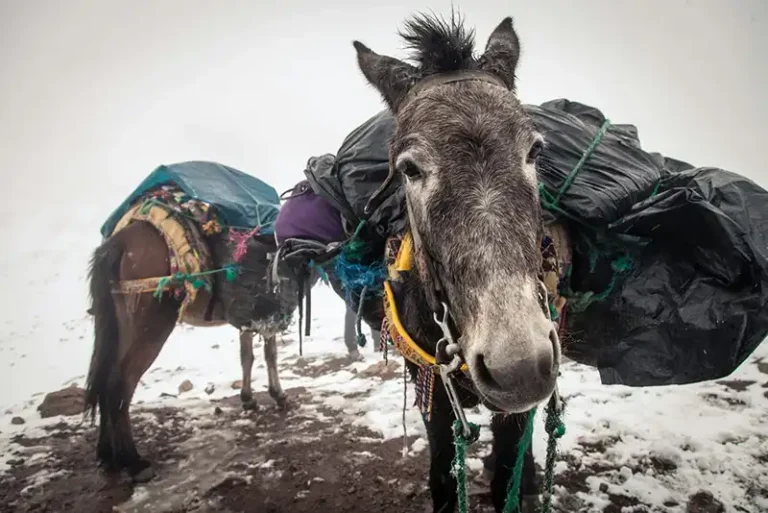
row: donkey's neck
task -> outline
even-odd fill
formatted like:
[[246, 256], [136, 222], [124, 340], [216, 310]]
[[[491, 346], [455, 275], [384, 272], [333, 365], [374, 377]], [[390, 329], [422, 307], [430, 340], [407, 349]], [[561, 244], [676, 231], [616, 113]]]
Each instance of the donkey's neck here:
[[402, 290], [398, 307], [401, 322], [405, 330], [419, 346], [433, 356], [437, 342], [442, 336], [442, 331], [433, 319], [433, 313], [426, 296], [425, 286], [420, 277], [418, 272], [411, 272], [402, 282]]

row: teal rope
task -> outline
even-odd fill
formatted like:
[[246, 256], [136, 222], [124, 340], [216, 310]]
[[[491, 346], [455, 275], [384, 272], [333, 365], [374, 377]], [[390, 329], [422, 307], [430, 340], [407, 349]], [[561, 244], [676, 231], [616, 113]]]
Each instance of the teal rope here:
[[593, 138], [587, 150], [583, 153], [580, 159], [566, 178], [563, 184], [555, 195], [547, 191], [543, 183], [539, 184], [540, 201], [543, 207], [567, 217], [583, 225], [583, 221], [562, 209], [559, 204], [563, 196], [570, 187], [578, 174], [600, 143], [611, 124], [610, 120], [606, 119], [601, 126]]
[[477, 440], [479, 433], [479, 426], [473, 423], [469, 423], [471, 433], [468, 439], [463, 436], [461, 423], [457, 418], [454, 422], [452, 427], [453, 431], [455, 451], [450, 473], [456, 479], [457, 485], [458, 513], [465, 513], [469, 512], [466, 467], [465, 461], [467, 446]]
[[575, 178], [602, 140], [603, 137], [611, 124], [610, 120], [606, 119], [601, 126], [589, 146], [566, 179], [554, 200], [554, 204], [559, 204], [561, 198], [571, 185]]
[[318, 274], [321, 280], [327, 285], [330, 283], [329, 278], [326, 271], [321, 264], [316, 264], [313, 260], [309, 260], [309, 268], [315, 270]]
[[518, 449], [511, 479], [508, 486], [508, 490], [503, 513], [511, 513], [519, 511], [519, 507], [520, 491], [523, 469], [525, 455], [532, 442], [534, 428], [533, 426], [537, 408], [533, 408], [528, 414], [525, 430], [518, 444]]
[[[593, 304], [593, 303], [603, 301], [611, 295], [616, 287], [619, 283], [619, 278], [634, 268], [634, 263], [630, 255], [620, 255], [611, 262], [611, 268], [613, 273], [609, 282], [605, 289], [600, 292], [587, 291], [583, 292], [573, 292], [570, 288], [561, 291], [561, 295], [567, 299], [569, 311], [576, 313], [583, 312]], [[566, 278], [570, 278], [571, 268], [569, 268], [567, 273]]]
[[566, 429], [560, 413], [556, 407], [556, 400], [554, 394], [546, 408], [545, 430], [548, 434], [547, 447], [545, 470], [545, 487], [541, 513], [548, 513], [551, 511], [554, 483], [554, 469], [557, 445], [557, 441], [565, 434]]
[[160, 279], [153, 295], [156, 299], [161, 299], [164, 291], [172, 284], [181, 284], [187, 281], [191, 282], [194, 288], [197, 289], [204, 287], [208, 288], [207, 283], [199, 278], [219, 273], [224, 272], [227, 281], [231, 282], [235, 280], [239, 272], [238, 266], [234, 264], [230, 264], [218, 269], [194, 273], [186, 273], [178, 272], [171, 276], [167, 276]]

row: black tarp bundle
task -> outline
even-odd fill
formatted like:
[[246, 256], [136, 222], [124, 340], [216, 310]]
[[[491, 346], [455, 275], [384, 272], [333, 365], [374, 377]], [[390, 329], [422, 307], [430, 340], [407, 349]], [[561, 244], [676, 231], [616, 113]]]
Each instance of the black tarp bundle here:
[[[691, 383], [720, 378], [733, 372], [760, 344], [768, 332], [768, 192], [743, 176], [716, 168], [697, 168], [687, 163], [643, 150], [634, 125], [610, 125], [599, 109], [562, 99], [525, 107], [548, 142], [538, 164], [544, 223], [565, 222], [573, 239], [573, 264], [560, 292], [569, 298], [564, 351], [569, 358], [598, 367], [603, 383], [645, 386]], [[316, 191], [334, 203], [351, 225], [367, 219], [367, 238], [375, 248], [383, 248], [383, 239], [406, 228], [400, 179], [396, 177], [368, 216], [364, 207], [388, 176], [388, 140], [394, 128], [392, 116], [384, 110], [350, 133], [336, 154], [311, 159], [305, 172]], [[599, 133], [604, 133], [577, 173], [571, 174]]]

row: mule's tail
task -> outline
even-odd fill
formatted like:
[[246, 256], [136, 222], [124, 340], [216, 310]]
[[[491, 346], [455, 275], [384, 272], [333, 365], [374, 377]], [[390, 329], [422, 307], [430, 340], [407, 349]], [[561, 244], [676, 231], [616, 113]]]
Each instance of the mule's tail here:
[[94, 420], [98, 405], [102, 418], [102, 430], [110, 415], [110, 403], [120, 399], [109, 395], [116, 393], [114, 385], [119, 379], [118, 355], [119, 341], [118, 324], [114, 302], [111, 291], [111, 282], [117, 278], [120, 259], [123, 253], [123, 246], [120, 241], [120, 237], [111, 237], [95, 250], [90, 263], [89, 271], [91, 306], [89, 312], [94, 316], [95, 340], [87, 380], [85, 399], [85, 408]]

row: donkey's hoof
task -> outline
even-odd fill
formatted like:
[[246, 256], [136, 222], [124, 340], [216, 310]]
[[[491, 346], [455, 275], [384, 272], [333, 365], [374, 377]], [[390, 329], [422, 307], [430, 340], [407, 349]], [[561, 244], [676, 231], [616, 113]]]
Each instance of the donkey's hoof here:
[[140, 460], [130, 468], [129, 471], [131, 478], [134, 483], [145, 483], [153, 479], [156, 474], [150, 462], [146, 460]]
[[248, 411], [252, 411], [257, 409], [257, 405], [253, 398], [253, 396], [250, 390], [241, 390], [240, 395], [241, 402], [242, 404], [243, 410]]
[[521, 499], [521, 513], [534, 513], [538, 512], [541, 505], [541, 495], [523, 495]]
[[282, 411], [285, 411], [289, 409], [290, 405], [287, 395], [281, 395], [283, 396], [274, 397], [274, 399], [278, 409]]

